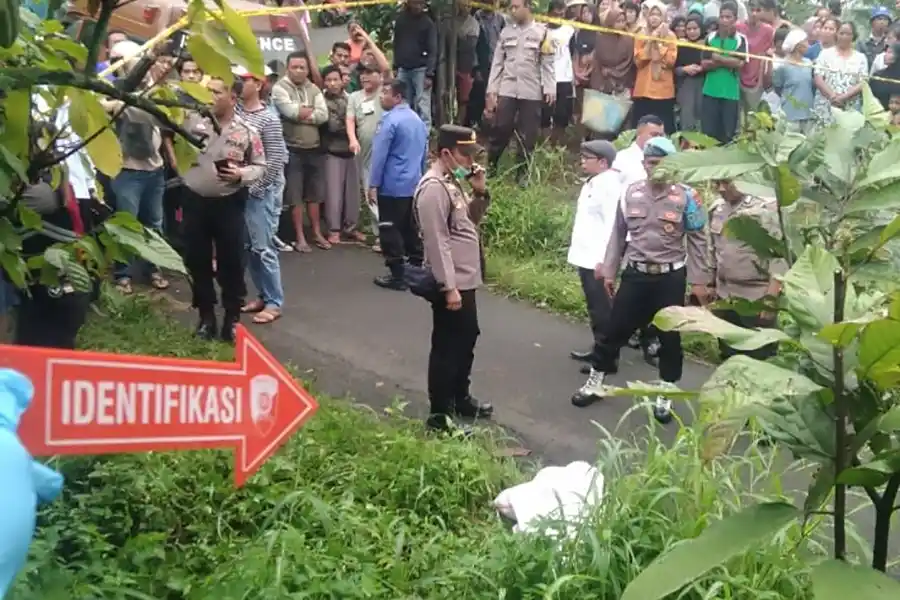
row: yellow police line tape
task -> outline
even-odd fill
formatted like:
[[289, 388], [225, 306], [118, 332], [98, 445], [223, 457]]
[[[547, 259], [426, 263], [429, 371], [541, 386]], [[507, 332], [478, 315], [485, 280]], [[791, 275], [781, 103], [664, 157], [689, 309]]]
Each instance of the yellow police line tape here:
[[[545, 15], [534, 15], [535, 21], [602, 33], [627, 36], [637, 40], [647, 41], [697, 49], [708, 52], [712, 49], [708, 45], [678, 39], [662, 38], [642, 33], [635, 33], [577, 21], [552, 17]], [[323, 10], [335, 10], [347, 8], [358, 8], [377, 5], [396, 4], [398, 0], [360, 0], [362, 1], [283, 7], [262, 7], [258, 9], [236, 11], [239, 15], [247, 17], [284, 15], [300, 12], [313, 12]], [[147, 51], [187, 25], [188, 21], [186, 16], [144, 44], [135, 56], [140, 56]], [[719, 54], [757, 60], [774, 64], [795, 64], [785, 59], [746, 52], [723, 51], [713, 50]], [[470, 0], [466, 5], [494, 12], [503, 12], [498, 3], [490, 4]], [[860, 76], [860, 80], [873, 80], [900, 84], [900, 79], [889, 78], [868, 74]], [[835, 73], [845, 73], [841, 70], [811, 64], [809, 65], [797, 65]], [[123, 59], [100, 73], [99, 77], [105, 77], [121, 66]]]

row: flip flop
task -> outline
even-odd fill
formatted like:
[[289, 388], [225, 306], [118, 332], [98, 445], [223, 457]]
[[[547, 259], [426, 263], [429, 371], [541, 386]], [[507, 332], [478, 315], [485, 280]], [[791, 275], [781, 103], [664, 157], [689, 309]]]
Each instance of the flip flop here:
[[248, 303], [241, 307], [241, 313], [257, 313], [261, 312], [265, 309], [265, 305], [263, 301], [258, 299]]
[[304, 253], [312, 253], [312, 248], [306, 243], [294, 242], [293, 247], [297, 252]]
[[252, 320], [253, 324], [270, 324], [277, 320], [281, 317], [281, 311], [274, 308], [265, 308], [254, 316]]
[[333, 247], [325, 238], [320, 238], [315, 240], [315, 245], [320, 249], [325, 250], [329, 250]]
[[159, 273], [155, 273], [151, 275], [151, 284], [155, 289], [160, 290], [167, 290], [170, 286], [170, 282]]
[[124, 295], [131, 295], [134, 291], [133, 287], [129, 278], [124, 278], [117, 281], [116, 284], [117, 289]]

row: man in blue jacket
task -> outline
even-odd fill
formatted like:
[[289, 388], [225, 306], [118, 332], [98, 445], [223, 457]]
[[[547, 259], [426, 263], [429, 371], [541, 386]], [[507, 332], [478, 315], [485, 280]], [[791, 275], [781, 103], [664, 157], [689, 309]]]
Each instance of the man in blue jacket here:
[[413, 195], [424, 170], [428, 146], [428, 130], [422, 120], [406, 101], [407, 84], [403, 80], [396, 79], [383, 87], [381, 102], [384, 112], [373, 140], [371, 168], [367, 198], [369, 203], [377, 204], [379, 219], [379, 234], [382, 251], [389, 274], [375, 278], [374, 283], [383, 288], [403, 291], [407, 289], [404, 279], [404, 261], [421, 266], [424, 257], [414, 213]]

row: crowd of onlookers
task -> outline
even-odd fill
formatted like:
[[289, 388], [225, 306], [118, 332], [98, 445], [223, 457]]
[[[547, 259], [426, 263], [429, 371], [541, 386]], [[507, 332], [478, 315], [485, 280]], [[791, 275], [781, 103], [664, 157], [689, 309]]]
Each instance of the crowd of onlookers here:
[[[453, 19], [437, 22], [424, 0], [407, 0], [398, 11], [389, 55], [355, 20], [349, 24], [347, 41], [333, 44], [324, 67], [314, 57], [325, 53], [306, 40], [307, 51], [291, 53], [283, 64], [270, 63], [263, 75], [235, 70], [235, 85], [225, 90], [221, 80], [210, 79], [180, 46], [159, 50], [149, 58], [128, 60], [107, 77], [113, 81], [129, 77], [143, 63], [141, 87], [168, 79], [207, 84], [215, 98], [213, 109], [191, 111], [184, 125], [205, 142], [204, 156], [223, 134], [215, 113], [247, 126], [250, 155], [240, 155], [234, 140], [224, 140], [215, 161], [193, 165], [203, 176], [178, 174], [175, 134], [148, 113], [113, 100], [106, 103], [122, 148], [123, 169], [113, 178], [82, 176], [71, 184], [79, 201], [101, 187], [108, 205], [134, 214], [146, 226], [164, 232], [186, 255], [199, 238], [213, 241], [188, 264], [208, 261], [221, 281], [243, 279], [225, 269], [247, 269], [259, 295], [240, 309], [254, 314], [255, 323], [270, 323], [280, 317], [284, 302], [278, 252], [327, 250], [340, 243], [370, 243], [383, 254], [389, 270], [410, 257], [411, 200], [428, 156], [428, 141], [435, 80], [450, 48], [455, 48], [455, 121], [480, 131], [488, 149], [488, 172], [494, 172], [510, 140], [516, 139], [521, 152], [515, 170], [522, 185], [528, 184], [530, 156], [542, 131], [552, 144], [586, 136], [582, 125], [598, 99], [625, 103], [630, 111], [615, 127], [623, 130], [651, 115], [662, 122], [664, 132], [700, 131], [726, 144], [736, 136], [743, 115], [765, 103], [800, 133], [832, 120], [832, 107], [860, 108], [863, 79], [874, 73], [870, 88], [900, 124], [900, 45], [890, 9], [872, 8], [869, 31], [862, 34], [852, 20], [842, 21], [839, 2], [812, 8], [804, 22], [787, 22], [776, 0], [643, 1], [551, 0], [544, 23], [535, 18], [531, 0], [508, 0], [501, 11], [474, 9], [459, 1]], [[213, 226], [195, 220], [198, 199], [232, 195], [243, 212], [243, 236], [251, 251], [239, 261], [222, 256]], [[156, 288], [165, 289], [170, 283], [152, 264], [117, 264], [115, 279], [122, 292], [131, 293], [133, 277], [145, 278]], [[121, 31], [110, 31], [101, 71], [139, 48]], [[393, 289], [405, 288], [393, 271], [375, 283]], [[372, 230], [362, 228], [368, 211]], [[235, 323], [239, 315], [228, 314], [225, 321]]]

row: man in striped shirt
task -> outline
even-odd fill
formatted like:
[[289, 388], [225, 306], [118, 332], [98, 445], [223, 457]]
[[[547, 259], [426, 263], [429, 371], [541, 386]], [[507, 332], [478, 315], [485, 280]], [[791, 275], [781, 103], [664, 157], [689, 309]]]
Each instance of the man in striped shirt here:
[[245, 216], [249, 251], [248, 270], [258, 295], [241, 309], [244, 313], [254, 313], [253, 323], [264, 324], [273, 322], [281, 316], [284, 299], [278, 251], [273, 242], [276, 233], [272, 225], [277, 222], [281, 202], [275, 195], [284, 189], [284, 168], [287, 158], [281, 121], [260, 99], [260, 92], [266, 82], [242, 69], [236, 73], [243, 79], [243, 88], [237, 113], [260, 134], [266, 156], [266, 173], [250, 187]]

